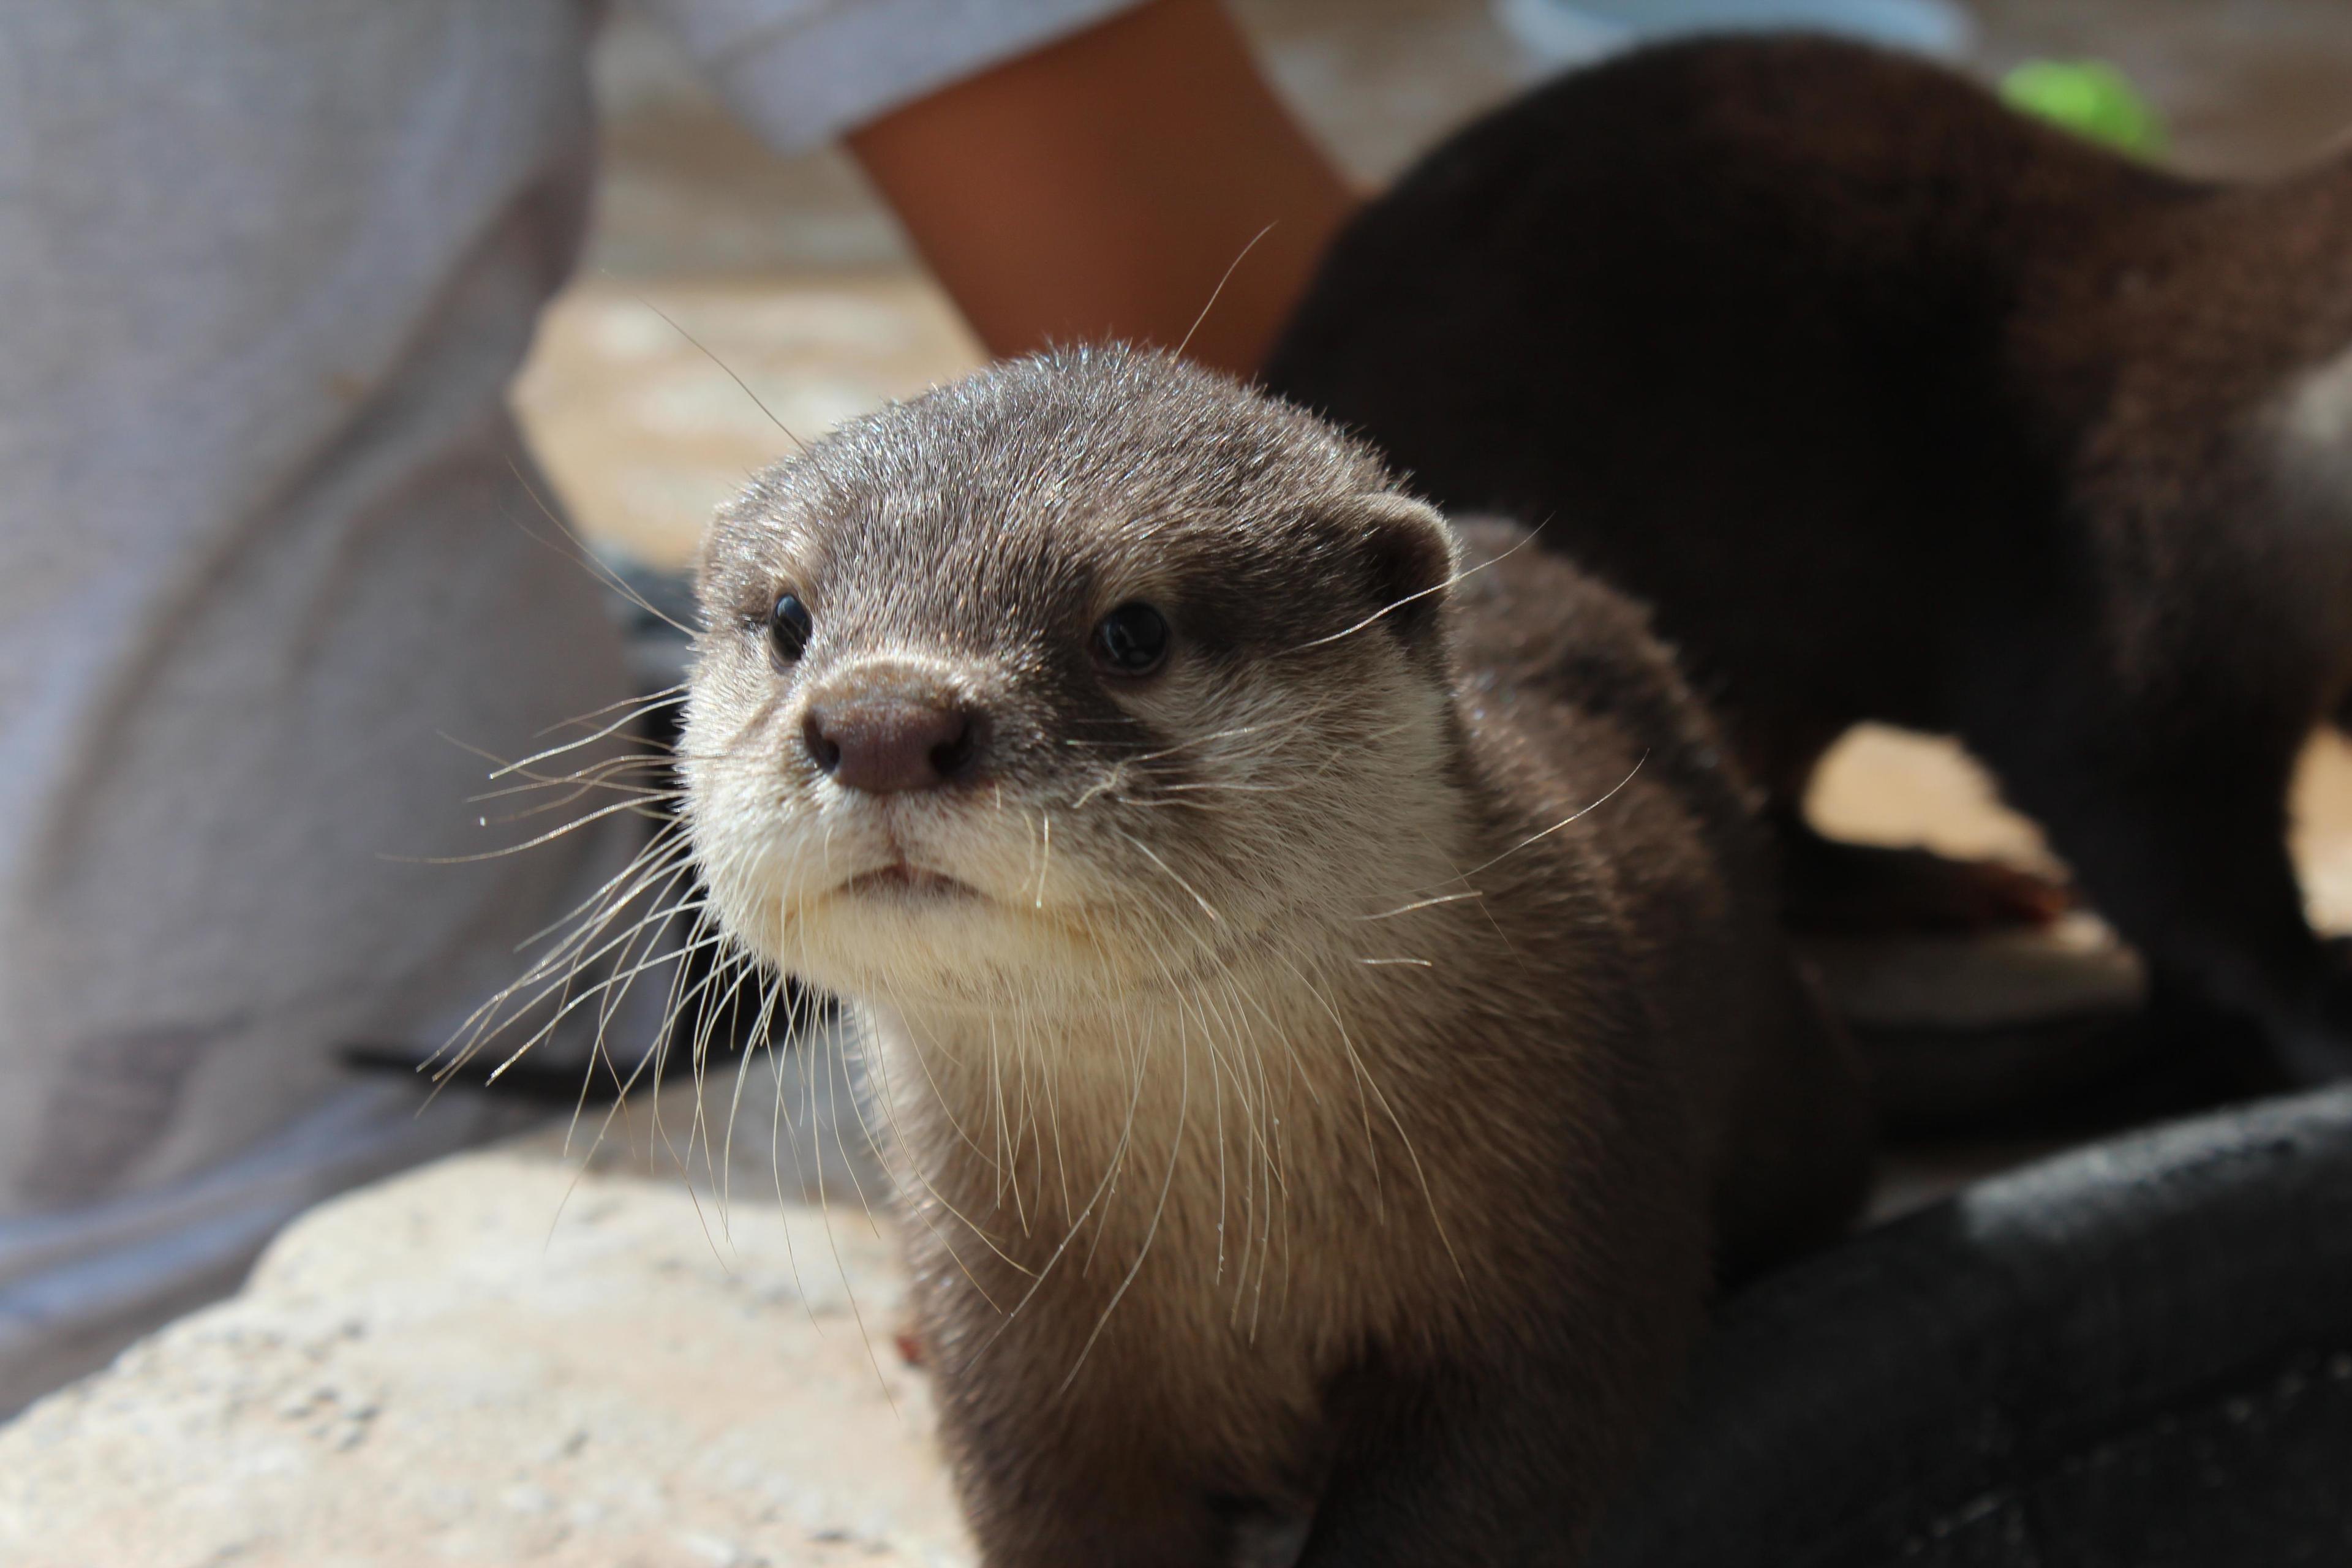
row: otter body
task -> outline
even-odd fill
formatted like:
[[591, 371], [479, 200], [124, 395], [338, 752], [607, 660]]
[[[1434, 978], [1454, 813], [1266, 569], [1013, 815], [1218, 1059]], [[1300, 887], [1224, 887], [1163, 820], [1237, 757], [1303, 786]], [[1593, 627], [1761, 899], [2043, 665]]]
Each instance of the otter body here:
[[869, 1024], [873, 1072], [897, 1145], [921, 1335], [955, 1475], [988, 1564], [1568, 1563], [1675, 1385], [1717, 1271], [1754, 1268], [1838, 1230], [1859, 1195], [1864, 1149], [1855, 1083], [1782, 941], [1742, 785], [1637, 610], [1498, 524], [1457, 532], [1397, 488], [1374, 454], [1296, 410], [1163, 358], [1107, 350], [1013, 363], [849, 426], [761, 478], [713, 527], [702, 573], [707, 624], [685, 725], [690, 836], [728, 931], [764, 959], [841, 994]]
[[[1798, 817], [1805, 781], [1828, 744], [1863, 719], [1959, 734], [2046, 830], [2090, 898], [2151, 961], [2160, 984], [2263, 1026], [2278, 1070], [2307, 1079], [2352, 1066], [2352, 1007], [2305, 917], [2284, 844], [2284, 795], [2300, 746], [2352, 691], [2352, 161], [2258, 187], [2223, 187], [2169, 177], [2009, 111], [1980, 89], [1937, 68], [1850, 45], [1788, 37], [1665, 47], [1567, 78], [1456, 135], [1343, 232], [1268, 368], [1267, 384], [1377, 441], [1438, 503], [1541, 519], [1541, 540], [1647, 602], [1774, 803], [1801, 907], [1822, 908], [1869, 858], [1811, 838]], [[2036, 912], [2032, 890], [1953, 877], [1942, 911]]]

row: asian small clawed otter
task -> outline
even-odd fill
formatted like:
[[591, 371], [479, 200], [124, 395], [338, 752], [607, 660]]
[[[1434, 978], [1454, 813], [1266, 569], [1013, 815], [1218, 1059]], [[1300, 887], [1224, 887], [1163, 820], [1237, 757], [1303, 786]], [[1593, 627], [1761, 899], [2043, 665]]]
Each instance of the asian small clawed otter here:
[[1639, 612], [1501, 524], [1456, 529], [1402, 489], [1374, 453], [1297, 410], [1160, 355], [1096, 349], [1013, 363], [856, 421], [766, 473], [714, 525], [701, 568], [706, 618], [683, 742], [692, 846], [727, 931], [762, 959], [840, 994], [868, 1024], [874, 1077], [895, 1137], [921, 1328], [952, 1465], [988, 1564], [1568, 1563], [1675, 1384], [1714, 1278], [1836, 1232], [1859, 1194], [1864, 1139], [1855, 1081], [1781, 938], [1743, 785]]
[[2249, 1086], [2352, 1072], [2352, 974], [2308, 928], [2284, 840], [2287, 784], [2304, 741], [2352, 699], [2352, 156], [2263, 184], [2227, 186], [2171, 176], [2016, 113], [1969, 80], [1923, 63], [1822, 38], [1706, 39], [1643, 52], [1563, 79], [1472, 125], [1432, 153], [1343, 232], [1267, 369], [1267, 384], [1376, 441], [1440, 504], [1549, 520], [1540, 541], [1649, 604], [1781, 821], [1800, 915], [1969, 922], [2050, 912], [2049, 890], [2014, 874], [1930, 874], [1927, 860], [1832, 846], [1804, 830], [1797, 810], [1816, 760], [1849, 725], [1870, 719], [1962, 736], [2067, 859], [2088, 897], [2147, 957], [2168, 994], [2258, 1026], [2268, 1058], [2239, 1062]]

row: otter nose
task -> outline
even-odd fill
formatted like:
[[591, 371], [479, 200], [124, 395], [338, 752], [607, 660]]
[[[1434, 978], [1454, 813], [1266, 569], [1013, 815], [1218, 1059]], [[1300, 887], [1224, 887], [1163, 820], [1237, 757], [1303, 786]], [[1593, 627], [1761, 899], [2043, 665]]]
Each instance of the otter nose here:
[[977, 762], [982, 730], [977, 715], [963, 705], [940, 699], [896, 694], [879, 694], [810, 704], [803, 721], [803, 742], [816, 765], [845, 787], [876, 795], [935, 788], [970, 775]]

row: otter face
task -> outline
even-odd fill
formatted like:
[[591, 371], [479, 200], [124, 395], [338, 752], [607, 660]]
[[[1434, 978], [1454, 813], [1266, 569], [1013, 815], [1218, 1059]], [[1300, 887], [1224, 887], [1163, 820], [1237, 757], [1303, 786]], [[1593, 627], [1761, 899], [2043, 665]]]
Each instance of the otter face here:
[[1398, 494], [1372, 456], [1301, 413], [1160, 356], [1095, 349], [1011, 363], [858, 421], [763, 475], [713, 526], [702, 568], [705, 619], [683, 741], [689, 834], [724, 926], [764, 959], [853, 997], [941, 1005], [1101, 1000], [1169, 984], [1411, 896], [1430, 822], [1448, 820], [1454, 743], [1440, 603], [1454, 567], [1456, 542], [1441, 517]]

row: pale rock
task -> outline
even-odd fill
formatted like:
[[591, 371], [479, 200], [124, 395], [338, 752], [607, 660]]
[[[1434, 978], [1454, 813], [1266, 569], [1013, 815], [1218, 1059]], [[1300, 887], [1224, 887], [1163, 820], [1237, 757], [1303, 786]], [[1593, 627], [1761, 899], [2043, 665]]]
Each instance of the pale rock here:
[[950, 1564], [969, 1560], [956, 1510], [940, 1466], [926, 1385], [892, 1349], [905, 1288], [890, 1228], [853, 1205], [823, 1207], [740, 1186], [730, 1198], [563, 1157], [551, 1138], [450, 1159], [320, 1207], [278, 1238], [239, 1296], [172, 1325], [0, 1430], [0, 1561], [15, 1568], [404, 1568], [430, 1563], [530, 1564], [559, 1568], [751, 1568], [758, 1564]]

